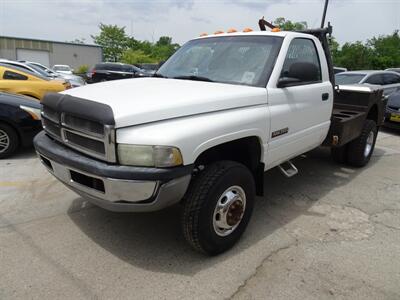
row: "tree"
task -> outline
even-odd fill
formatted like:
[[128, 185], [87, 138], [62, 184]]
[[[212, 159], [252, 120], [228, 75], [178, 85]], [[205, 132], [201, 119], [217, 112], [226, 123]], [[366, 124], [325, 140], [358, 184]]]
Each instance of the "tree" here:
[[367, 41], [367, 46], [369, 46], [374, 55], [371, 58], [371, 64], [374, 69], [384, 69], [392, 67], [396, 67], [400, 66], [400, 40], [399, 31], [395, 31], [393, 34], [384, 36], [374, 37]]
[[119, 61], [123, 53], [128, 47], [129, 39], [125, 32], [125, 27], [119, 27], [116, 25], [108, 25], [100, 23], [99, 27], [100, 31], [100, 35], [91, 35], [92, 39], [93, 39], [95, 44], [100, 45], [103, 49], [103, 53], [105, 61], [111, 61], [115, 62]]
[[289, 31], [298, 30], [302, 30], [307, 29], [308, 26], [306, 21], [298, 22], [293, 22], [289, 20], [287, 20], [283, 17], [279, 17], [278, 19], [277, 17], [273, 23], [273, 25], [274, 25], [278, 27], [282, 30]]
[[395, 31], [393, 34], [371, 38], [365, 43], [359, 41], [351, 43], [346, 43], [340, 48], [338, 44], [334, 39], [330, 44], [334, 65], [344, 67], [350, 70], [371, 69], [383, 69], [400, 66], [400, 39], [399, 32]]
[[121, 60], [122, 62], [130, 64], [135, 64], [133, 65], [144, 63], [157, 63], [158, 61], [154, 58], [153, 58], [146, 54], [141, 50], [137, 50], [129, 49], [123, 53]]

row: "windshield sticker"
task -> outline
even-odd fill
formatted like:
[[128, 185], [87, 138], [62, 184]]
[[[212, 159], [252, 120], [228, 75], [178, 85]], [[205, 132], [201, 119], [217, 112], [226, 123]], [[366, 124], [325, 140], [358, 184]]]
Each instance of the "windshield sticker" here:
[[242, 83], [251, 84], [252, 84], [255, 77], [255, 73], [253, 72], [246, 71], [243, 75], [241, 81]]

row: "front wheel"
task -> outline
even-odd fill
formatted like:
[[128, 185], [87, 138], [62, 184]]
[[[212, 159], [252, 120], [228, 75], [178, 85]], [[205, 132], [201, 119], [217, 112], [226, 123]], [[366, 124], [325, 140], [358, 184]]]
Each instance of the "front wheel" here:
[[18, 136], [16, 132], [13, 128], [6, 124], [0, 123], [0, 159], [5, 158], [11, 155], [15, 152], [18, 147], [19, 141]]
[[224, 252], [233, 246], [240, 238], [246, 228], [251, 216], [255, 197], [255, 185], [253, 176], [247, 167], [241, 164], [230, 161], [221, 161], [209, 165], [193, 180], [185, 196], [182, 217], [182, 224], [184, 236], [189, 243], [195, 250], [211, 255], [215, 255]]

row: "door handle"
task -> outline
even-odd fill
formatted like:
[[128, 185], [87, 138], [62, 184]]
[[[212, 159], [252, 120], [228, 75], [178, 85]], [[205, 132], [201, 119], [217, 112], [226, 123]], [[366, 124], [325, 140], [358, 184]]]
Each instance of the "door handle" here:
[[322, 101], [325, 101], [329, 99], [329, 93], [323, 93], [322, 96]]

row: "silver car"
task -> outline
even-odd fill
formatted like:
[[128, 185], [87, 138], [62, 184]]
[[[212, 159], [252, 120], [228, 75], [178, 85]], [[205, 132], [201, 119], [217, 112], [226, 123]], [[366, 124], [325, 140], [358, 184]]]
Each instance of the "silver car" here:
[[79, 87], [85, 85], [86, 83], [83, 78], [77, 75], [71, 74], [65, 74], [57, 73], [51, 69], [41, 64], [36, 62], [24, 61], [26, 65], [38, 68], [45, 72], [51, 76], [62, 78], [69, 81], [72, 87]]
[[335, 78], [336, 84], [340, 85], [359, 84], [364, 84], [379, 85], [383, 87], [384, 93], [385, 95], [389, 95], [396, 91], [400, 90], [400, 74], [392, 71], [381, 71], [368, 70], [364, 71], [351, 71], [335, 74]]

